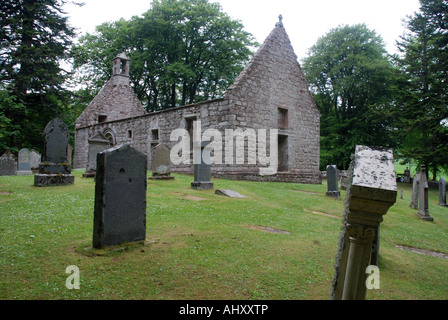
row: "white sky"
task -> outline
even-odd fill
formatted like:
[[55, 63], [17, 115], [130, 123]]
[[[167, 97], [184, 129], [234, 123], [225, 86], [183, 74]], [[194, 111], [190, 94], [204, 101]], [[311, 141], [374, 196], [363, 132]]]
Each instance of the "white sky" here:
[[[278, 19], [279, 14], [283, 14], [283, 22], [297, 56], [301, 60], [307, 56], [308, 49], [316, 43], [317, 39], [339, 25], [365, 23], [369, 29], [375, 30], [382, 37], [386, 44], [386, 48], [389, 53], [396, 53], [395, 43], [404, 32], [403, 19], [419, 10], [419, 0], [313, 0], [309, 1], [299, 0], [209, 0], [209, 2], [220, 2], [224, 12], [234, 19], [239, 20], [243, 23], [245, 30], [253, 34], [257, 40], [261, 44], [275, 26]], [[129, 19], [133, 16], [138, 16], [150, 9], [151, 0], [76, 0], [85, 4], [82, 8], [69, 4], [64, 7], [70, 18], [69, 22], [73, 27], [77, 28], [79, 33], [94, 32], [96, 26], [108, 21], [115, 21], [121, 18]]]

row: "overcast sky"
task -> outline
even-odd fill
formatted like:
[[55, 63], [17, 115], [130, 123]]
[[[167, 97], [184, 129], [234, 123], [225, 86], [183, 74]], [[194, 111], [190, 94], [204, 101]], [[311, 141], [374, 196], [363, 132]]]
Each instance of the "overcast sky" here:
[[[220, 2], [224, 12], [234, 19], [239, 20], [243, 23], [245, 30], [253, 34], [257, 40], [261, 44], [275, 26], [279, 15], [282, 14], [284, 26], [290, 38], [296, 54], [300, 60], [307, 56], [308, 49], [315, 44], [318, 38], [324, 35], [331, 29], [344, 24], [350, 25], [364, 23], [371, 29], [376, 31], [386, 43], [386, 48], [389, 53], [396, 53], [395, 43], [404, 32], [403, 19], [419, 10], [419, 0], [314, 0], [310, 1], [298, 0], [209, 0], [209, 2]], [[86, 4], [82, 7], [77, 7], [69, 4], [64, 7], [70, 18], [69, 22], [73, 27], [77, 28], [79, 33], [94, 32], [96, 26], [108, 21], [115, 21], [121, 18], [129, 19], [133, 16], [138, 16], [150, 9], [151, 0], [77, 0]]]

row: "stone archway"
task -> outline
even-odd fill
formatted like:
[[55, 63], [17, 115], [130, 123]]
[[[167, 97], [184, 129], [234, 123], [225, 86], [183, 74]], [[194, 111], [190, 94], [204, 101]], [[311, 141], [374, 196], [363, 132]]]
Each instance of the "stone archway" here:
[[115, 146], [117, 143], [116, 134], [114, 130], [112, 128], [108, 127], [103, 130], [102, 134], [110, 141], [111, 147]]

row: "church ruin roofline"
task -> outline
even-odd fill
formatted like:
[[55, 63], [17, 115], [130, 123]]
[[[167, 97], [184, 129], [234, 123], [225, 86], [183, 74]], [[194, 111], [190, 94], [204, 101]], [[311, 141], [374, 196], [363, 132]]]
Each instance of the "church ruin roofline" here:
[[[265, 55], [269, 56], [273, 46], [288, 51], [290, 61], [294, 60], [295, 67], [297, 70], [293, 72], [300, 78], [300, 82], [304, 81], [300, 86], [303, 93], [308, 92], [310, 96], [312, 95], [309, 89], [308, 83], [304, 77], [301, 67], [293, 48], [289, 37], [284, 27], [282, 14], [279, 19], [274, 28], [270, 33], [263, 43], [257, 50], [234, 81], [221, 98], [213, 99], [166, 109], [150, 112], [145, 111], [145, 114], [136, 115], [118, 119], [108, 119], [101, 122], [102, 124], [115, 123], [120, 121], [136, 119], [148, 116], [160, 114], [167, 112], [175, 112], [182, 109], [220, 101], [227, 100], [231, 103], [241, 87], [245, 86], [250, 79], [253, 73], [257, 73], [257, 67], [264, 64], [263, 60]], [[81, 129], [96, 126], [98, 123], [86, 123], [84, 117], [84, 111], [75, 122], [75, 129]], [[103, 99], [102, 94], [109, 83], [107, 83], [100, 91], [87, 107], [85, 111], [92, 105], [96, 105], [97, 101]], [[123, 54], [118, 54], [114, 61], [129, 59]], [[114, 77], [121, 76], [121, 74], [116, 74], [108, 81], [111, 82]], [[313, 102], [313, 108], [318, 111], [317, 106]], [[128, 90], [134, 91], [129, 85]], [[142, 102], [137, 98], [140, 103]]]
[[270, 51], [270, 47], [273, 43], [277, 42], [275, 38], [279, 33], [283, 33], [287, 43], [291, 46], [291, 49], [296, 59], [297, 67], [301, 70], [300, 64], [297, 60], [297, 56], [294, 51], [294, 48], [292, 47], [290, 39], [284, 27], [283, 22], [283, 16], [279, 14], [279, 22], [276, 23], [274, 28], [263, 42], [256, 51], [253, 56], [241, 72], [237, 77], [232, 85], [228, 89], [226, 94], [230, 93], [244, 83], [251, 71], [256, 65], [258, 61], [263, 60], [263, 56], [265, 53]]
[[199, 102], [191, 104], [184, 105], [172, 108], [165, 109], [151, 112], [138, 116], [108, 121], [102, 122], [99, 124], [96, 123], [94, 124], [82, 126], [78, 126], [77, 125], [76, 130], [81, 129], [92, 127], [99, 125], [111, 124], [128, 120], [131, 120], [143, 118], [165, 113], [178, 111], [184, 109], [202, 105], [212, 103], [228, 100], [226, 97], [222, 97], [224, 98], [218, 98]]

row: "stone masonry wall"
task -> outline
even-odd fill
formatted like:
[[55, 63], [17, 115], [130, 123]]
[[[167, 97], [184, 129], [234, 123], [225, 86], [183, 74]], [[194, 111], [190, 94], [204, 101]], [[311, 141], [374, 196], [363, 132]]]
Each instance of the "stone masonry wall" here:
[[[278, 129], [287, 151], [284, 161], [287, 165], [285, 171], [273, 176], [259, 176], [260, 164], [252, 165], [248, 164], [248, 154], [246, 145], [245, 164], [226, 165], [223, 151], [223, 164], [212, 164], [212, 176], [243, 180], [308, 183], [322, 183], [319, 168], [319, 156], [320, 116], [285, 30], [282, 26], [277, 26], [263, 44], [223, 98], [148, 114], [139, 115], [120, 120], [107, 121], [103, 123], [89, 122], [96, 114], [94, 108], [85, 113], [86, 118], [77, 122], [75, 138], [75, 147], [74, 168], [85, 168], [87, 161], [87, 139], [99, 132], [115, 132], [116, 144], [129, 144], [139, 151], [148, 155], [148, 168], [151, 168], [151, 148], [162, 141], [171, 148], [178, 142], [170, 142], [171, 131], [180, 128], [187, 129], [188, 124], [192, 119], [201, 120], [202, 133], [208, 129], [217, 129], [222, 135], [222, 146], [225, 147], [225, 129], [266, 129], [269, 137], [269, 130]], [[172, 166], [172, 172], [193, 173], [193, 164], [187, 165]], [[279, 108], [287, 111], [287, 128], [279, 127]], [[101, 95], [94, 98], [95, 104], [99, 106], [111, 99]], [[153, 131], [157, 131], [156, 138]]]

